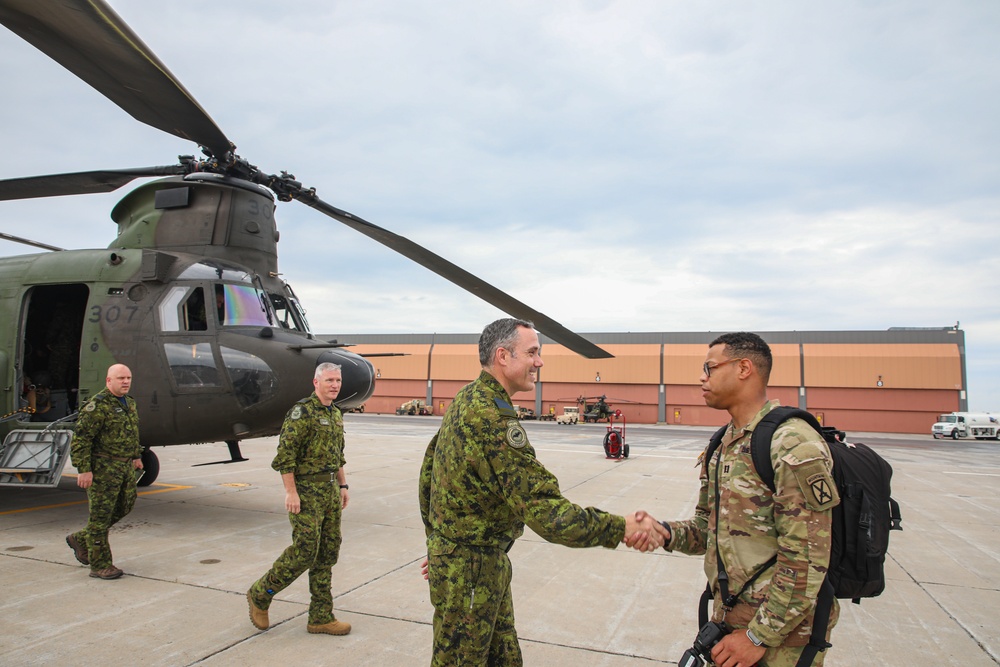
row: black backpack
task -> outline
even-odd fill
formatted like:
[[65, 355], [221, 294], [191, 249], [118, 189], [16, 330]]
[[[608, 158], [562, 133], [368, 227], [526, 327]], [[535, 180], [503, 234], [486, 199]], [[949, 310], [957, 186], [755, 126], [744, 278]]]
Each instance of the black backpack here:
[[[818, 598], [812, 637], [798, 664], [809, 665], [817, 652], [829, 646], [825, 638], [833, 598], [849, 599], [858, 604], [861, 598], [878, 596], [885, 588], [884, 566], [890, 530], [902, 530], [899, 504], [891, 498], [890, 484], [892, 472], [890, 464], [868, 446], [861, 443], [845, 443], [845, 433], [834, 428], [821, 426], [812, 413], [796, 408], [781, 406], [773, 409], [761, 419], [751, 435], [751, 455], [755, 470], [763, 482], [774, 492], [774, 473], [770, 456], [771, 441], [778, 426], [787, 420], [796, 417], [802, 419], [823, 436], [828, 445], [833, 461], [833, 477], [842, 501], [833, 508], [831, 557], [829, 570]], [[723, 426], [711, 439], [704, 458], [707, 463], [719, 446], [728, 426]], [[767, 563], [748, 581], [748, 585], [775, 562], [776, 558]]]

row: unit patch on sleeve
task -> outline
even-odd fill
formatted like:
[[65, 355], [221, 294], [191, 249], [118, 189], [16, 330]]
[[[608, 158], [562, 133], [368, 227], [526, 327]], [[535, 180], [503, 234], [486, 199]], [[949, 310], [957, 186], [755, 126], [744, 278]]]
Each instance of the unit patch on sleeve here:
[[523, 448], [527, 441], [526, 433], [523, 428], [517, 420], [508, 420], [507, 424], [506, 439], [507, 444], [516, 449]]
[[302, 414], [302, 410], [301, 406], [297, 405], [293, 408], [291, 414], [291, 418], [296, 420], [300, 418]]

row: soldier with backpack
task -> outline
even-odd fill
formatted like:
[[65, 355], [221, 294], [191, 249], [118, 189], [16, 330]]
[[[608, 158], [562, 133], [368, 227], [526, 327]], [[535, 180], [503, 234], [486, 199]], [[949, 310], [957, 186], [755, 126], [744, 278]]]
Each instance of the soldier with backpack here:
[[[702, 396], [709, 407], [725, 410], [732, 416], [716, 449], [701, 461], [700, 495], [693, 519], [662, 523], [671, 532], [664, 549], [690, 554], [704, 554], [710, 594], [714, 602], [709, 631], [698, 636], [712, 636], [713, 645], [694, 644], [717, 664], [727, 667], [794, 667], [809, 643], [815, 621], [826, 625], [826, 639], [838, 619], [839, 606], [832, 596], [817, 620], [817, 603], [830, 564], [833, 509], [841, 499], [833, 477], [830, 449], [821, 434], [799, 417], [786, 420], [775, 429], [769, 454], [774, 473], [774, 492], [754, 469], [750, 443], [753, 430], [778, 403], [767, 399], [767, 385], [772, 363], [770, 347], [753, 333], [729, 333], [711, 341], [701, 377]], [[824, 653], [818, 653], [811, 664], [822, 665]]]

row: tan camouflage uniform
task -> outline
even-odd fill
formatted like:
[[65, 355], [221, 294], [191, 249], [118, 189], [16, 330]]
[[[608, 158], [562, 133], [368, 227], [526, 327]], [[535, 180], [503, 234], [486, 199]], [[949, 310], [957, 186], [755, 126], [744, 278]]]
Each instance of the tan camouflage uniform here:
[[89, 519], [85, 529], [70, 536], [87, 547], [91, 571], [105, 570], [114, 564], [108, 540], [109, 529], [133, 509], [137, 496], [134, 459], [141, 458], [142, 449], [139, 443], [138, 416], [134, 399], [127, 395], [120, 399], [105, 389], [99, 392], [80, 410], [71, 447], [71, 460], [79, 473], [93, 472], [93, 483], [87, 490], [89, 505]]
[[546, 540], [572, 547], [603, 546], [614, 549], [624, 537], [625, 518], [573, 504], [562, 496], [556, 479], [537, 459], [505, 390], [493, 376], [484, 371], [477, 380], [462, 389], [446, 412], [440, 429], [428, 446], [421, 469], [419, 495], [421, 513], [427, 536], [430, 594], [435, 610], [432, 666], [465, 665], [516, 666], [523, 664], [515, 627], [510, 586], [511, 566], [506, 550], [523, 532], [525, 523]]
[[[690, 554], [705, 554], [705, 570], [715, 596], [712, 620], [725, 621], [734, 629], [748, 628], [769, 647], [760, 665], [771, 667], [792, 666], [809, 638], [817, 596], [829, 565], [832, 509], [840, 500], [831, 474], [832, 460], [825, 440], [803, 421], [795, 418], [779, 426], [772, 441], [771, 453], [776, 491], [774, 495], [754, 471], [751, 453], [751, 433], [762, 417], [779, 403], [770, 400], [745, 429], [735, 432], [731, 424], [712, 461], [702, 463], [700, 495], [693, 520], [668, 523], [673, 534], [665, 549]], [[718, 586], [717, 547], [728, 574], [730, 594], [735, 593], [776, 553], [778, 562], [758, 578], [728, 615], [723, 608]], [[720, 455], [720, 514], [716, 544], [715, 485], [717, 465]], [[827, 636], [837, 622], [840, 607], [834, 601]], [[813, 665], [822, 665], [824, 653], [819, 653]]]
[[[282, 474], [294, 472], [301, 505], [300, 513], [288, 513], [293, 530], [292, 543], [277, 559], [270, 570], [251, 587], [250, 593], [256, 606], [264, 610], [268, 609], [274, 595], [284, 589], [308, 569], [311, 598], [308, 621], [309, 625], [321, 625], [335, 621], [331, 589], [332, 568], [338, 561], [341, 542], [341, 494], [335, 473], [345, 464], [342, 414], [336, 406], [325, 407], [314, 392], [309, 398], [301, 400], [288, 412], [282, 427], [277, 452], [271, 467]], [[327, 479], [307, 479], [316, 474]]]

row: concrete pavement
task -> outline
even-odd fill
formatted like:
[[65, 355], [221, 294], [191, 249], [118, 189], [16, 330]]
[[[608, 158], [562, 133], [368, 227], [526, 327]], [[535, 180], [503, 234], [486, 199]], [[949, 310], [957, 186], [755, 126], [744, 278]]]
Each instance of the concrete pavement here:
[[[272, 628], [260, 633], [249, 622], [244, 592], [290, 541], [279, 476], [269, 468], [276, 439], [243, 442], [246, 463], [193, 467], [197, 463], [229, 458], [224, 443], [156, 449], [162, 468], [156, 484], [143, 490], [135, 510], [110, 534], [116, 562], [127, 574], [116, 582], [95, 580], [75, 561], [63, 538], [86, 521], [86, 498], [69, 469], [57, 489], [0, 489], [0, 665], [41, 665], [427, 665], [430, 659], [432, 609], [419, 568], [425, 545], [415, 492], [419, 462], [439, 418], [346, 415], [351, 504], [344, 514], [344, 546], [332, 580], [338, 616], [355, 626], [348, 637], [306, 634], [307, 586], [305, 576], [280, 595], [271, 608]], [[878, 598], [845, 605], [826, 665], [1000, 665], [1000, 536], [1000, 442], [933, 441], [929, 436], [848, 435], [872, 445], [895, 466], [893, 493], [902, 505], [904, 531], [892, 533], [886, 592]], [[526, 665], [617, 667], [676, 663], [696, 634], [696, 601], [705, 584], [701, 558], [664, 553], [640, 554], [623, 548], [574, 550], [550, 544], [528, 531], [513, 548], [515, 611]], [[698, 491], [695, 460], [710, 431], [671, 426], [626, 426], [631, 458], [618, 462], [605, 460], [601, 446], [605, 426], [525, 422], [540, 459], [559, 477], [564, 494], [575, 502], [623, 514], [641, 508], [664, 520], [691, 516]]]

